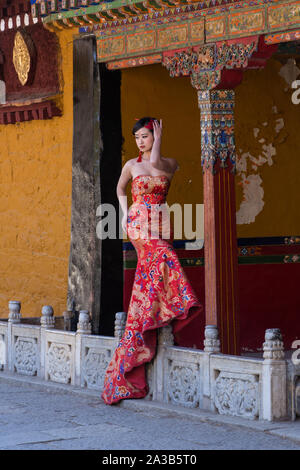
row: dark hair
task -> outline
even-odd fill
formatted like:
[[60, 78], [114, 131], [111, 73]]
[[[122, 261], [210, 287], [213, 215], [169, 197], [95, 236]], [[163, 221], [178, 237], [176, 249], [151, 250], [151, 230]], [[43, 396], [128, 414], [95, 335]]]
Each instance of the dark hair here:
[[[137, 121], [133, 127], [132, 132], [133, 135], [140, 129], [144, 127], [152, 120], [156, 120], [156, 118], [148, 117], [143, 117]], [[153, 133], [153, 130], [149, 129], [152, 133]]]

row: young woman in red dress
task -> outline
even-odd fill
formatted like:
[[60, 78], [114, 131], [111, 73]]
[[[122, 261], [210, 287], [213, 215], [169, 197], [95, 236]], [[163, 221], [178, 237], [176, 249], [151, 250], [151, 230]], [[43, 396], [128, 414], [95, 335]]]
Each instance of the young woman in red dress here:
[[[203, 307], [197, 298], [182, 268], [172, 244], [173, 237], [168, 215], [165, 209], [167, 195], [173, 175], [178, 168], [176, 159], [161, 157], [162, 121], [146, 117], [139, 120], [132, 129], [139, 152], [138, 157], [127, 161], [123, 168], [117, 187], [117, 195], [123, 212], [122, 227], [126, 231], [137, 252], [138, 259], [130, 302], [128, 308], [125, 332], [115, 352], [106, 372], [102, 396], [106, 404], [113, 404], [128, 398], [144, 398], [148, 392], [145, 365], [153, 359], [156, 351], [157, 329], [172, 324], [175, 341], [180, 345], [180, 332], [203, 311]], [[130, 179], [133, 203], [129, 211], [127, 206], [126, 189]], [[191, 348], [193, 342], [191, 337]]]

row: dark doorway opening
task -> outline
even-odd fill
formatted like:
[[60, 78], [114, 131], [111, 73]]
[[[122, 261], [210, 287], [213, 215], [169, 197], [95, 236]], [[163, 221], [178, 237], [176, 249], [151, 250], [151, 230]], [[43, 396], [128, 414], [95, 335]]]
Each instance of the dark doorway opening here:
[[123, 310], [123, 272], [122, 249], [122, 240], [119, 235], [119, 203], [116, 193], [116, 189], [122, 166], [122, 137], [121, 114], [121, 70], [111, 71], [106, 68], [105, 64], [99, 64], [100, 80], [100, 128], [102, 139], [102, 149], [100, 161], [100, 170], [101, 204], [107, 204], [108, 203], [113, 205], [117, 217], [116, 224], [116, 239], [108, 238], [102, 240], [101, 272], [100, 333], [102, 335], [112, 336], [114, 332], [114, 327], [115, 313]]

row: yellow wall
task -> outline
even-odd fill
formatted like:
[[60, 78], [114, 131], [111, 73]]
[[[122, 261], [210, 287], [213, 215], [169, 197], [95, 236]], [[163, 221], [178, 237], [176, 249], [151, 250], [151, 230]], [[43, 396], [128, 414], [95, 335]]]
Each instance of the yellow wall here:
[[[299, 125], [300, 121], [300, 105], [293, 104], [291, 98], [294, 91], [280, 75], [283, 65], [279, 61], [271, 59], [264, 70], [250, 70], [245, 73], [243, 82], [236, 90], [237, 97], [235, 114], [236, 126], [236, 147], [239, 159], [245, 153], [250, 153], [251, 157], [246, 158], [247, 169], [245, 173], [247, 179], [259, 176], [262, 180], [261, 187], [263, 194], [264, 207], [256, 216], [254, 222], [238, 225], [238, 236], [242, 237], [300, 235], [300, 219], [299, 215], [300, 199], [299, 185], [300, 181], [300, 161], [299, 157], [300, 145]], [[239, 210], [243, 195], [241, 183], [243, 174], [239, 172], [237, 176], [237, 210]], [[254, 136], [254, 129], [258, 129], [257, 137]]]
[[122, 130], [124, 138], [123, 153], [124, 162], [128, 159], [136, 157], [138, 153], [134, 138], [131, 133], [135, 120], [144, 116], [152, 116], [163, 120], [163, 133], [162, 154], [166, 157], [174, 157], [178, 162], [181, 170], [175, 173], [169, 193], [168, 201], [170, 205], [176, 202], [187, 203], [203, 203], [203, 189], [200, 183], [202, 171], [200, 160], [200, 138], [199, 113], [196, 93], [190, 84], [189, 77], [183, 77], [175, 79], [170, 78], [168, 71], [160, 65], [149, 66], [122, 70], [121, 104], [122, 108]]
[[63, 116], [43, 121], [34, 121], [12, 125], [0, 125], [0, 211], [1, 215], [0, 236], [0, 317], [8, 317], [8, 300], [18, 300], [22, 302], [21, 312], [23, 316], [39, 316], [43, 305], [52, 305], [56, 315], [61, 315], [66, 307], [70, 234], [71, 198], [72, 153], [73, 107], [72, 99], [73, 93], [73, 58], [72, 31], [61, 31], [59, 35], [61, 51], [63, 79]]
[[[299, 124], [300, 118], [300, 105], [293, 105], [291, 99], [292, 90], [279, 74], [283, 65], [278, 60], [271, 59], [264, 70], [250, 70], [245, 72], [243, 82], [236, 89], [235, 126], [237, 159], [245, 164], [244, 168], [239, 165], [236, 177], [237, 213], [241, 213], [241, 205], [248, 196], [246, 191], [251, 183], [261, 177], [261, 182], [257, 189], [254, 185], [250, 195], [243, 222], [237, 225], [239, 237], [296, 235], [300, 233], [300, 219], [299, 215], [300, 195], [298, 188], [300, 176], [300, 160], [297, 155], [300, 144]], [[124, 140], [123, 153], [123, 162], [138, 155], [131, 130], [136, 118], [150, 115], [163, 119], [164, 130], [162, 152], [164, 156], [177, 158], [181, 170], [175, 174], [168, 199], [169, 204], [177, 203], [203, 203], [202, 169], [200, 162], [200, 125], [196, 91], [191, 87], [189, 77], [170, 78], [169, 73], [160, 65], [122, 70], [122, 123]], [[249, 223], [249, 214], [252, 214], [253, 221]]]

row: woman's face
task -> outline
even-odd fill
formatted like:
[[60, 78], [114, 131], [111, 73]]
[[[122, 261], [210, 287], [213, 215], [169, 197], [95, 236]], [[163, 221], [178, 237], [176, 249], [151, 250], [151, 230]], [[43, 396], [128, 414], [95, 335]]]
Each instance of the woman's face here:
[[142, 152], [146, 152], [151, 150], [153, 145], [153, 140], [154, 140], [152, 132], [148, 129], [144, 127], [140, 129], [135, 133], [135, 137], [137, 146]]

